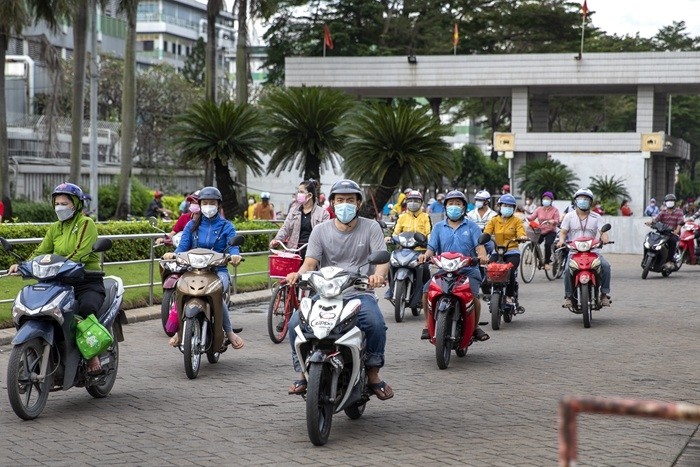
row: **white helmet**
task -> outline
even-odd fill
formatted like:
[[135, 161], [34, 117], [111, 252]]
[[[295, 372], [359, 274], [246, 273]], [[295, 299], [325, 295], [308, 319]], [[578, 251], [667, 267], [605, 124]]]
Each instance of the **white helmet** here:
[[490, 201], [491, 196], [489, 192], [485, 190], [481, 190], [475, 194], [475, 200]]
[[262, 192], [260, 195], [261, 199], [270, 199], [270, 193], [268, 192]]
[[588, 189], [579, 189], [574, 195], [574, 199], [579, 197], [580, 196], [586, 196], [590, 198], [592, 202], [593, 201], [594, 197], [593, 193]]

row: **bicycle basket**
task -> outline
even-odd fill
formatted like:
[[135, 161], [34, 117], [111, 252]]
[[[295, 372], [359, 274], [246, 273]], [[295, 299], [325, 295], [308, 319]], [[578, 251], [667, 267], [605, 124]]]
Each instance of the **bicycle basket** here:
[[507, 283], [509, 280], [510, 271], [512, 267], [512, 263], [489, 263], [487, 266], [487, 278], [489, 282], [494, 283]]
[[281, 252], [269, 255], [269, 265], [270, 277], [278, 279], [286, 278], [287, 274], [298, 271], [303, 262], [301, 256], [297, 254], [284, 252]]
[[526, 230], [526, 234], [529, 240], [533, 242], [538, 242], [541, 234], [541, 230], [538, 223], [532, 221], [527, 225]]

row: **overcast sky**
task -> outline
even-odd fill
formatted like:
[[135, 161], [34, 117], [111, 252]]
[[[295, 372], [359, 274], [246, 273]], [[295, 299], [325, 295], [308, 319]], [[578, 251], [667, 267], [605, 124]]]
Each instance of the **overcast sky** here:
[[587, 0], [588, 11], [594, 13], [591, 18], [594, 25], [609, 34], [635, 35], [638, 31], [641, 37], [651, 37], [657, 33], [660, 28], [670, 25], [675, 21], [686, 21], [686, 31], [692, 36], [700, 36], [700, 0]]

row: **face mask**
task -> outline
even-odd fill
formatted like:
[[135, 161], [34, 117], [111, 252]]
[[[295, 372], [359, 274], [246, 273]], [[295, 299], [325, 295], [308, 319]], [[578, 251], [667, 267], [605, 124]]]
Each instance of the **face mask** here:
[[251, 199], [248, 200], [248, 205], [252, 205], [256, 202], [253, 201], [255, 200], [251, 198]]
[[407, 205], [407, 209], [412, 212], [415, 212], [419, 210], [421, 206], [421, 203], [419, 202], [408, 202]]
[[217, 206], [213, 205], [206, 205], [200, 207], [202, 214], [208, 218], [211, 218], [215, 216], [218, 211], [218, 210]]
[[576, 206], [580, 209], [585, 211], [590, 209], [591, 202], [587, 199], [577, 199], [576, 202]]
[[475, 207], [478, 209], [480, 209], [484, 206], [484, 202], [482, 201], [476, 201], [475, 203]]
[[546, 200], [542, 200], [542, 205], [546, 207], [551, 206], [552, 202], [551, 200], [545, 199]]
[[67, 206], [55, 206], [55, 210], [57, 217], [59, 221], [63, 221], [67, 220], [71, 218], [75, 212], [75, 209]]
[[500, 210], [501, 215], [504, 217], [510, 217], [512, 216], [514, 212], [514, 208], [510, 206], [502, 206]]
[[669, 208], [673, 208], [675, 206], [675, 202], [671, 201], [666, 201], [668, 202], [665, 202], [666, 207]]
[[531, 203], [531, 201], [530, 200], [526, 200], [525, 204], [528, 205], [532, 204]]
[[197, 204], [190, 204], [189, 209], [190, 212], [193, 213], [199, 213], [200, 211], [201, 210], [199, 205]]
[[297, 193], [296, 197], [296, 201], [300, 204], [305, 204], [307, 200], [307, 194], [305, 193]]
[[463, 213], [463, 208], [460, 206], [451, 205], [453, 206], [448, 206], [446, 209], [446, 214], [449, 219], [455, 221], [459, 220], [462, 217]]
[[357, 208], [356, 204], [346, 203], [342, 203], [334, 206], [335, 213], [337, 218], [341, 223], [346, 224], [350, 223], [356, 216]]

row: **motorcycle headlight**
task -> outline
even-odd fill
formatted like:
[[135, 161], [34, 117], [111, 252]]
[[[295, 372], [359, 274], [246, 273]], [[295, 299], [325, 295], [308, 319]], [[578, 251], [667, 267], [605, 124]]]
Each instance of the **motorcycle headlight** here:
[[653, 249], [658, 251], [659, 250], [663, 247], [663, 243], [659, 243], [654, 245]]
[[341, 276], [330, 279], [326, 279], [318, 273], [311, 276], [310, 281], [314, 289], [324, 298], [331, 298], [339, 295], [350, 278], [349, 276]]
[[587, 240], [589, 241], [576, 241], [574, 242], [575, 246], [578, 251], [583, 252], [590, 251], [592, 244], [592, 240]]
[[38, 279], [45, 279], [53, 277], [57, 274], [64, 263], [63, 262], [43, 265], [33, 260], [32, 265], [32, 275]]
[[651, 246], [648, 241], [645, 241], [644, 244], [644, 248], [649, 249], [651, 248]]
[[394, 267], [399, 267], [399, 262], [395, 255], [392, 254], [390, 258], [390, 265]]
[[458, 258], [450, 259], [445, 258], [441, 258], [440, 263], [439, 261], [438, 267], [448, 272], [452, 272], [456, 271], [461, 268], [465, 261]]
[[419, 262], [417, 256], [415, 259], [410, 262], [409, 261], [408, 267], [410, 268], [414, 268], [418, 267]]
[[208, 265], [210, 261], [214, 254], [188, 254], [188, 261], [190, 265], [194, 268], [204, 268]]

